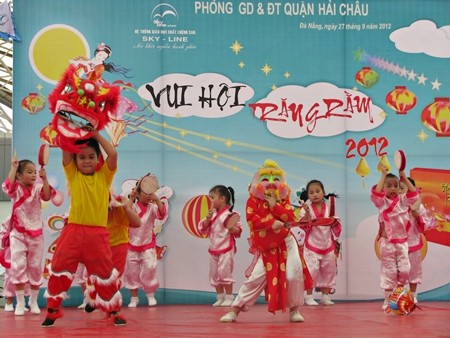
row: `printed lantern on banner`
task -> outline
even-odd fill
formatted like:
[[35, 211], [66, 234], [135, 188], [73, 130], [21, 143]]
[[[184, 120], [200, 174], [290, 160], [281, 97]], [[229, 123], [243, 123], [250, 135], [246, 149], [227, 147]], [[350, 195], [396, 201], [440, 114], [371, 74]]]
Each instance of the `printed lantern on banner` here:
[[366, 88], [370, 88], [371, 87], [378, 82], [379, 78], [379, 76], [377, 72], [370, 67], [364, 67], [356, 73], [355, 78], [356, 82], [362, 86]]
[[35, 114], [42, 110], [45, 106], [45, 100], [43, 97], [36, 93], [30, 93], [22, 100], [21, 104], [22, 108], [26, 110], [31, 114]]
[[446, 97], [441, 97], [439, 98], [435, 98], [434, 102], [426, 106], [423, 110], [421, 116], [422, 123], [429, 129], [436, 132], [436, 136], [450, 136], [450, 98]]
[[199, 231], [197, 226], [200, 220], [205, 217], [212, 206], [211, 201], [208, 195], [200, 195], [192, 198], [187, 202], [183, 208], [182, 213], [182, 221], [183, 225], [188, 232], [192, 235], [196, 237], [202, 238], [206, 238], [209, 236], [202, 235]]
[[361, 157], [361, 158], [358, 164], [357, 165], [356, 170], [355, 170], [358, 176], [359, 175], [361, 178], [363, 187], [365, 190], [365, 182], [364, 178], [370, 173], [370, 168], [367, 163], [367, 162], [364, 157]]
[[395, 110], [397, 114], [405, 114], [415, 106], [417, 102], [417, 99], [415, 94], [406, 88], [406, 86], [396, 86], [395, 89], [390, 92], [386, 95], [386, 103], [391, 109]]
[[403, 287], [398, 287], [394, 289], [389, 297], [389, 306], [386, 312], [395, 314], [400, 315], [407, 315], [413, 311], [416, 307], [413, 297], [412, 292], [407, 289]]

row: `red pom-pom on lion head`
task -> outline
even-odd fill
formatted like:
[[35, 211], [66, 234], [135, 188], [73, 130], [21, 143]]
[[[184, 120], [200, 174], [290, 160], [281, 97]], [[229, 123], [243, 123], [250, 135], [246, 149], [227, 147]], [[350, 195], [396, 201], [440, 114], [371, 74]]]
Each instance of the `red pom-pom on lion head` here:
[[57, 146], [64, 150], [74, 152], [78, 152], [80, 146], [75, 144], [75, 141], [88, 139], [92, 137], [93, 130], [101, 131], [110, 120], [110, 118], [115, 116], [120, 96], [120, 88], [104, 81], [98, 82], [79, 75], [75, 66], [70, 65], [48, 98], [50, 111], [53, 115], [52, 121], [48, 127], [44, 128], [41, 132], [41, 138], [52, 146]]

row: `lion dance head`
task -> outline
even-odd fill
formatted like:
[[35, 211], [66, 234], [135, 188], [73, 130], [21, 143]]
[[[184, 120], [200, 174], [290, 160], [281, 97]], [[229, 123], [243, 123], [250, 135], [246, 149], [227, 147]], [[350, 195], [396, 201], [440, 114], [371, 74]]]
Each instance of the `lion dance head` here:
[[120, 88], [104, 81], [94, 81], [80, 75], [74, 65], [70, 65], [48, 98], [50, 111], [53, 115], [53, 119], [49, 125], [41, 131], [41, 138], [52, 146], [57, 146], [64, 150], [74, 152], [78, 152], [80, 146], [74, 142], [91, 138], [94, 130], [99, 131], [104, 128], [111, 118], [115, 116], [120, 97]]
[[268, 159], [264, 163], [258, 170], [255, 174], [249, 189], [250, 194], [254, 196], [259, 199], [264, 200], [265, 194], [270, 194], [272, 191], [278, 200], [285, 200], [289, 198], [290, 190], [289, 186], [287, 184], [285, 172], [279, 166], [275, 161]]

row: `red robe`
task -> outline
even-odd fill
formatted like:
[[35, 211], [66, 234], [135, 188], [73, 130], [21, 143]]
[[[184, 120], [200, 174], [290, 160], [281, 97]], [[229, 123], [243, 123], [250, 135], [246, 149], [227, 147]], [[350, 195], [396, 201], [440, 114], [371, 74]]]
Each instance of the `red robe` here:
[[286, 311], [286, 266], [287, 252], [284, 240], [289, 234], [289, 228], [282, 228], [276, 232], [271, 228], [276, 219], [285, 223], [294, 221], [294, 212], [288, 199], [277, 203], [273, 208], [269, 208], [268, 203], [252, 196], [247, 200], [246, 211], [247, 221], [250, 229], [251, 247], [251, 251], [257, 251], [261, 254], [266, 270], [267, 285], [265, 295], [268, 302], [268, 310], [273, 313], [278, 310]]

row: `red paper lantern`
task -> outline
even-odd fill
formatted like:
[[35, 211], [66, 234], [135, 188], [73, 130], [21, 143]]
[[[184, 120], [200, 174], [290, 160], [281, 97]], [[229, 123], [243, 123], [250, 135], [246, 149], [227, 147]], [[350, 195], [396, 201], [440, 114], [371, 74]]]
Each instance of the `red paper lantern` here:
[[36, 93], [30, 93], [22, 100], [21, 104], [22, 108], [23, 108], [32, 114], [35, 114], [42, 110], [45, 106], [45, 101], [43, 97]]
[[390, 92], [386, 95], [386, 103], [391, 109], [395, 110], [397, 114], [405, 114], [415, 106], [417, 102], [417, 99], [414, 93], [407, 89], [406, 86], [396, 86], [395, 89]]
[[424, 126], [433, 131], [436, 132], [436, 136], [450, 136], [450, 98], [446, 97], [439, 97], [435, 98], [434, 102], [428, 105], [423, 109], [421, 117], [422, 122]]
[[183, 225], [188, 232], [192, 235], [196, 237], [203, 238], [207, 238], [207, 236], [200, 233], [197, 227], [199, 221], [205, 217], [212, 206], [211, 201], [208, 195], [200, 195], [192, 198], [187, 202], [183, 208], [182, 213], [182, 221]]
[[370, 88], [371, 87], [378, 82], [379, 78], [379, 76], [377, 72], [370, 67], [363, 67], [361, 70], [356, 73], [355, 78], [356, 82], [362, 86], [366, 88]]

